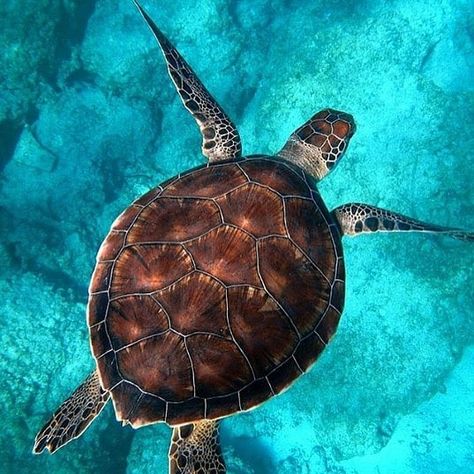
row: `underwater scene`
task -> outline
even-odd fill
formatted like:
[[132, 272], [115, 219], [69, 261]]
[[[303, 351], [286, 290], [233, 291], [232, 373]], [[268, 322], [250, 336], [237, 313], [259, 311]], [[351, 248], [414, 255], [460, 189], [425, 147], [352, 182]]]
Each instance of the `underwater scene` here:
[[[116, 216], [139, 196], [178, 173], [205, 163], [199, 130], [174, 89], [156, 41], [131, 0], [1, 0], [0, 5], [0, 186], [1, 388], [0, 473], [167, 473], [171, 428], [161, 423], [134, 430], [117, 422], [110, 402], [87, 431], [53, 455], [32, 453], [35, 435], [54, 412], [94, 368], [85, 316], [89, 283], [99, 247]], [[474, 3], [470, 0], [310, 0], [181, 0], [143, 0], [143, 6], [188, 62], [238, 128], [245, 154], [276, 154], [294, 131], [319, 110], [329, 107], [352, 114], [358, 128], [340, 165], [317, 186], [329, 210], [351, 201], [368, 203], [437, 224], [474, 231]], [[346, 304], [336, 335], [313, 367], [288, 390], [253, 410], [224, 419], [220, 427], [221, 445], [229, 474], [318, 473], [361, 474], [474, 473], [474, 256], [472, 244], [439, 235], [415, 233], [378, 233], [343, 239], [346, 274]]]

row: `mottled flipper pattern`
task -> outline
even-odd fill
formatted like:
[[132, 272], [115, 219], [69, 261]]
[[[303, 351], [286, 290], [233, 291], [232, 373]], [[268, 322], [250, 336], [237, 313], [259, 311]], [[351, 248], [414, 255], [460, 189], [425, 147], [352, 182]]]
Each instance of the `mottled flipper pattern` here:
[[199, 422], [174, 428], [169, 453], [169, 474], [225, 474], [226, 470], [219, 443], [218, 422], [211, 420], [203, 420]]
[[219, 105], [210, 94], [190, 67], [176, 49], [159, 29], [143, 8], [135, 1], [137, 7], [152, 31], [164, 54], [170, 76], [184, 105], [191, 113], [199, 125], [203, 139], [202, 152], [211, 162], [234, 158], [238, 158], [241, 154], [241, 142], [237, 129]]
[[462, 231], [463, 230], [444, 227], [422, 222], [390, 211], [360, 203], [349, 203], [336, 208], [333, 213], [339, 223], [343, 235], [355, 236], [362, 233], [385, 232], [419, 232], [438, 233], [446, 235], [453, 238], [465, 241], [474, 241], [474, 233]]
[[352, 116], [346, 113], [331, 109], [324, 109], [316, 114], [292, 134], [278, 155], [298, 165], [311, 175], [320, 180], [332, 170], [342, 157], [347, 147], [349, 141], [355, 131], [355, 124]]
[[36, 436], [33, 452], [39, 454], [46, 448], [51, 454], [72, 440], [80, 436], [101, 411], [105, 405], [109, 398], [109, 392], [104, 391], [100, 386], [98, 373], [94, 371], [59, 408], [48, 422]]

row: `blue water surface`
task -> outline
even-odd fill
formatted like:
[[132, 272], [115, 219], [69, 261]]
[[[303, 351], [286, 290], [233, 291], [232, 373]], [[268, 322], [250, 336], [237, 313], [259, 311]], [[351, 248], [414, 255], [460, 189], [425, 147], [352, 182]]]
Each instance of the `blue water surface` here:
[[[170, 429], [161, 424], [135, 431], [116, 422], [111, 404], [84, 435], [53, 455], [32, 456], [34, 435], [50, 415], [93, 368], [85, 320], [87, 288], [97, 250], [116, 215], [134, 199], [168, 177], [203, 162], [199, 131], [175, 94], [158, 48], [131, 0], [1, 0], [0, 5], [0, 225], [1, 405], [0, 471], [6, 473], [166, 473]], [[177, 2], [143, 0], [145, 6], [238, 125], [245, 153], [276, 153], [294, 130], [318, 110], [328, 106], [352, 113], [358, 130], [341, 165], [319, 185], [329, 208], [354, 200], [385, 207], [432, 222], [474, 230], [474, 3], [469, 0], [324, 0], [185, 0]], [[230, 474], [303, 473], [474, 473], [474, 325], [473, 246], [438, 236], [410, 234], [384, 234], [344, 240], [347, 275], [347, 304], [336, 337], [313, 369], [285, 393], [253, 411], [230, 418], [222, 423], [222, 444]]]

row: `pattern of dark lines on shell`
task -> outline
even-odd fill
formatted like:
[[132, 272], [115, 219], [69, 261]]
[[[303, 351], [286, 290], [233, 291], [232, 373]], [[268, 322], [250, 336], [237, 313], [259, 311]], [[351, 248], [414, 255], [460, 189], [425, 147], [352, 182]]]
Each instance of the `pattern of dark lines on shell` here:
[[92, 347], [103, 387], [110, 391], [118, 417], [136, 426], [163, 421], [175, 425], [205, 418], [214, 419], [254, 407], [287, 387], [313, 364], [335, 332], [344, 302], [344, 269], [339, 233], [318, 193], [310, 186], [304, 173], [285, 161], [261, 156], [202, 166], [170, 180], [141, 197], [118, 217], [99, 251], [90, 289], [88, 320]]

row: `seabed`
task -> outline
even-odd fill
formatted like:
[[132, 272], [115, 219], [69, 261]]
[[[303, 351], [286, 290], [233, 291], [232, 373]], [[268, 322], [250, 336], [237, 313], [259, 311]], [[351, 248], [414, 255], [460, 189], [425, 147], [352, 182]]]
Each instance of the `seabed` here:
[[[6, 473], [166, 473], [170, 430], [162, 424], [135, 431], [116, 424], [111, 404], [81, 438], [52, 455], [32, 456], [33, 437], [48, 417], [92, 369], [85, 319], [87, 288], [97, 249], [117, 214], [139, 195], [178, 172], [202, 163], [199, 131], [175, 94], [156, 44], [131, 1], [3, 0], [0, 4], [0, 226], [0, 348], [2, 427], [0, 434], [0, 471]], [[343, 161], [319, 187], [330, 209], [352, 200], [383, 206], [431, 222], [474, 230], [474, 3], [468, 0], [318, 1], [143, 0], [143, 4], [183, 54], [239, 127], [245, 154], [277, 152], [293, 130], [318, 110], [328, 106], [354, 114], [358, 130]], [[223, 421], [222, 443], [230, 474], [357, 473], [389, 474], [474, 473], [474, 262], [472, 246], [438, 236], [393, 234], [344, 239], [347, 274], [347, 304], [337, 334], [314, 368], [288, 391], [258, 409]]]

